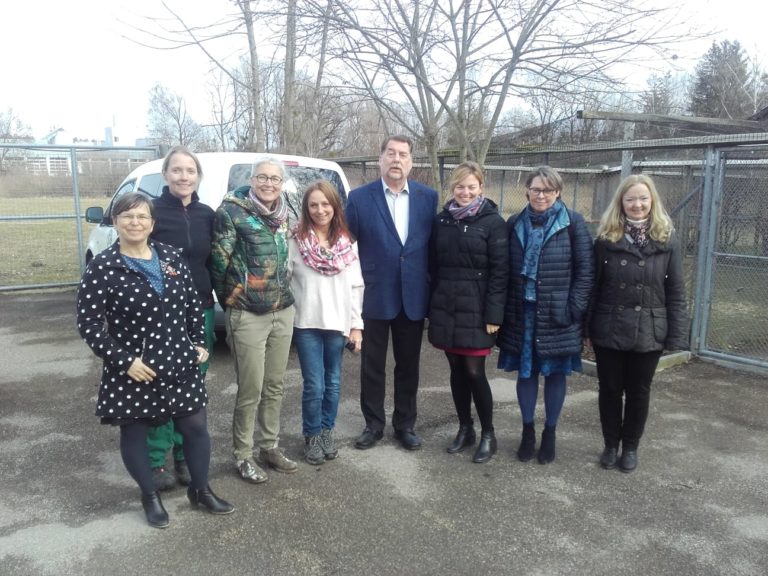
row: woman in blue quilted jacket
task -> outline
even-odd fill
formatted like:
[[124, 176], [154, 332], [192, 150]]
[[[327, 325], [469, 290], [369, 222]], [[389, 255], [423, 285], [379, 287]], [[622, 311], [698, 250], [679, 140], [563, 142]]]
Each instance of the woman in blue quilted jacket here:
[[556, 427], [566, 394], [566, 377], [574, 371], [581, 371], [582, 324], [588, 305], [593, 282], [594, 265], [591, 236], [581, 215], [566, 208], [561, 200], [562, 178], [552, 167], [541, 166], [528, 175], [526, 182], [528, 204], [522, 211], [508, 220], [510, 272], [505, 315], [498, 341], [501, 350], [498, 363], [499, 369], [518, 372], [517, 393], [523, 424], [522, 438], [517, 454], [519, 461], [529, 461], [535, 456], [536, 438], [534, 425], [539, 375], [544, 375], [545, 424], [537, 457], [539, 464], [547, 464], [555, 459]]

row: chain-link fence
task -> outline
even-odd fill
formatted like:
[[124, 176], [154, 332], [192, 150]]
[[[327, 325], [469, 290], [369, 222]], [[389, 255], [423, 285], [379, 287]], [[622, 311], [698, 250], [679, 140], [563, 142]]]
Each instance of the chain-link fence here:
[[77, 282], [81, 276], [86, 243], [92, 224], [87, 224], [82, 216], [85, 208], [91, 205], [105, 206], [121, 181], [137, 166], [157, 157], [157, 150], [148, 148], [85, 148], [61, 146], [19, 146], [0, 144], [0, 268], [0, 290], [68, 285]]
[[[692, 318], [692, 350], [700, 354], [768, 368], [768, 289], [768, 204], [763, 200], [768, 186], [768, 134], [592, 145], [542, 151], [491, 151], [486, 162], [486, 194], [497, 203], [506, 218], [526, 205], [524, 181], [531, 169], [544, 163], [555, 167], [564, 178], [563, 201], [584, 215], [593, 230], [624, 174], [643, 172], [653, 177], [668, 211], [672, 215], [684, 249], [687, 287]], [[84, 208], [91, 205], [105, 206], [117, 186], [133, 168], [158, 156], [154, 149], [118, 148], [37, 147], [0, 145], [0, 290], [75, 284], [81, 273], [88, 235], [93, 225], [84, 222]], [[376, 157], [339, 161], [353, 187], [380, 177]], [[432, 173], [428, 164], [416, 158], [412, 178], [432, 185]], [[445, 154], [440, 158], [443, 182], [458, 161], [455, 155]]]
[[[768, 134], [753, 134], [597, 145], [532, 152], [492, 151], [486, 161], [486, 194], [498, 204], [506, 218], [526, 205], [525, 184], [526, 175], [536, 166], [547, 164], [556, 168], [565, 181], [562, 196], [565, 204], [583, 214], [594, 230], [622, 178], [631, 173], [645, 173], [653, 178], [667, 210], [672, 217], [683, 248], [689, 304], [693, 319], [692, 350], [702, 355], [768, 368], [768, 289], [768, 208], [763, 200], [768, 184]], [[340, 162], [353, 187], [380, 177], [375, 157]], [[417, 160], [412, 174], [415, 179], [431, 184], [432, 174], [428, 165]], [[449, 172], [459, 161], [457, 156], [441, 156], [442, 181], [447, 182]], [[720, 156], [722, 168], [715, 169]]]

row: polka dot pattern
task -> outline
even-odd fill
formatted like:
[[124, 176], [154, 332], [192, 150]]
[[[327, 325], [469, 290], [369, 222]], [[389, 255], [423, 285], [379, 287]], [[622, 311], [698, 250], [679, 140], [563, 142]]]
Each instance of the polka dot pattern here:
[[[202, 376], [196, 361], [197, 355], [193, 344], [204, 345], [203, 309], [193, 287], [190, 273], [178, 250], [157, 242], [151, 242], [160, 257], [164, 284], [163, 296], [158, 294], [143, 275], [126, 267], [117, 243], [92, 259], [84, 274], [77, 294], [77, 325], [81, 336], [97, 356], [104, 361], [95, 415], [103, 418], [128, 419], [138, 418], [153, 419], [193, 412], [206, 405], [207, 395]], [[138, 356], [158, 374], [151, 383], [135, 382], [127, 374], [127, 369]]]

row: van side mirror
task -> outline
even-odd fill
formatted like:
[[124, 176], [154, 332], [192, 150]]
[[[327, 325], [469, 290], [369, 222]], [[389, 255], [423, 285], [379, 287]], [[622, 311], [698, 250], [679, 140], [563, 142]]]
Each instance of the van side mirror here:
[[104, 215], [103, 208], [98, 206], [87, 208], [85, 212], [85, 217], [86, 221], [90, 223], [101, 224], [103, 220]]

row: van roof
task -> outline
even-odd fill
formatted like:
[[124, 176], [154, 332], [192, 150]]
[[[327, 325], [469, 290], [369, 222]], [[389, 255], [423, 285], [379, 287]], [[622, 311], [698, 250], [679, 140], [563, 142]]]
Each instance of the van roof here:
[[[228, 165], [232, 163], [252, 163], [261, 158], [273, 158], [279, 160], [287, 165], [296, 165], [323, 168], [339, 171], [339, 165], [335, 162], [324, 159], [310, 157], [259, 152], [203, 152], [195, 154], [204, 166], [204, 174], [206, 166], [215, 166]], [[161, 158], [144, 163], [133, 170], [131, 176], [134, 177], [149, 173], [159, 172], [164, 159]]]

